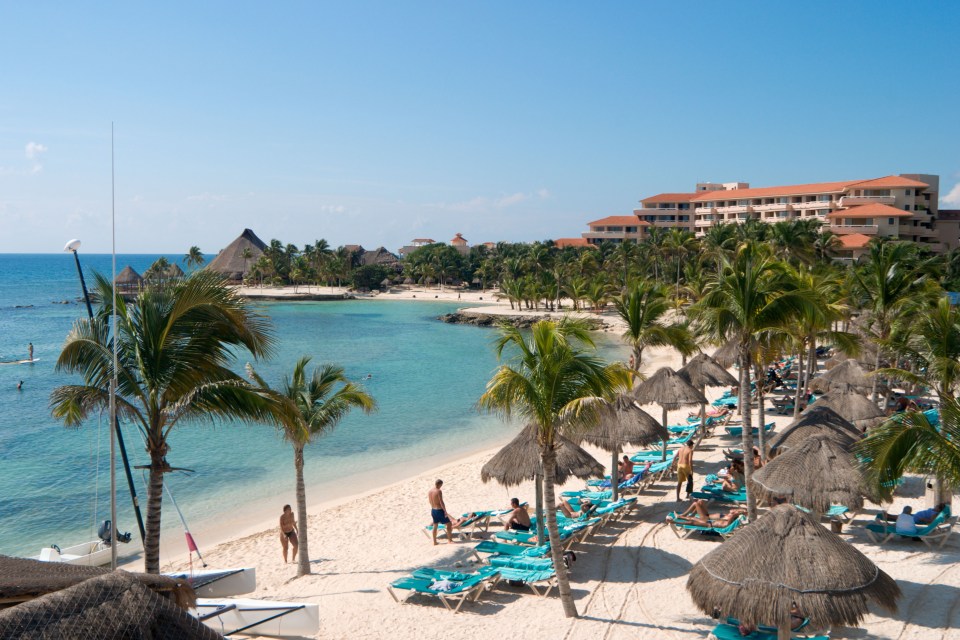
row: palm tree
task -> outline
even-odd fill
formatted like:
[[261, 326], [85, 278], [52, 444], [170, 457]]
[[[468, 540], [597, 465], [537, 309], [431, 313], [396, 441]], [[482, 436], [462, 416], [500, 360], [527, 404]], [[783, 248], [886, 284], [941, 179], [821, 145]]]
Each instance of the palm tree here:
[[191, 246], [184, 258], [184, 264], [188, 269], [200, 267], [205, 263], [205, 259], [201, 251], [198, 246]]
[[[718, 342], [732, 341], [736, 344], [740, 369], [739, 394], [739, 405], [743, 420], [742, 450], [749, 453], [753, 447], [751, 405], [751, 366], [755, 362], [759, 339], [767, 332], [780, 331], [796, 319], [810, 304], [808, 295], [794, 289], [784, 265], [771, 257], [763, 245], [746, 241], [738, 249], [732, 261], [724, 260], [722, 269], [712, 279], [707, 293], [698, 305], [696, 312], [705, 329]], [[756, 517], [756, 502], [750, 483], [754, 468], [752, 455], [744, 455], [748, 517], [752, 522]]]
[[[167, 460], [170, 432], [183, 421], [249, 420], [271, 422], [283, 410], [228, 368], [237, 349], [246, 349], [256, 360], [270, 354], [273, 342], [268, 319], [229, 289], [219, 275], [201, 270], [166, 287], [144, 287], [133, 304], [127, 305], [121, 297], [116, 298], [118, 356], [116, 404], [119, 417], [133, 423], [143, 436], [150, 459], [144, 549], [146, 572], [159, 573], [161, 510], [164, 474], [172, 470]], [[111, 283], [98, 273], [94, 286], [103, 302], [95, 319], [76, 322], [56, 363], [57, 372], [82, 374], [84, 384], [59, 386], [51, 394], [52, 414], [68, 426], [77, 426], [109, 405], [112, 364], [112, 339], [108, 322], [112, 306]]]
[[165, 257], [161, 256], [151, 264], [149, 268], [144, 272], [144, 280], [156, 282], [164, 280], [170, 266], [169, 260]]
[[253, 253], [250, 247], [243, 247], [240, 253], [241, 258], [244, 260], [244, 270], [243, 274], [244, 276], [248, 275], [248, 264], [249, 260], [253, 257]]
[[260, 391], [289, 406], [284, 420], [278, 421], [285, 439], [292, 444], [294, 452], [299, 549], [297, 577], [311, 573], [309, 553], [305, 485], [303, 472], [305, 447], [318, 438], [330, 433], [345, 416], [355, 407], [369, 414], [376, 410], [376, 401], [359, 385], [348, 380], [342, 367], [332, 364], [326, 364], [314, 369], [312, 376], [308, 377], [306, 369], [311, 359], [303, 356], [296, 364], [290, 377], [285, 378], [279, 391], [273, 391], [251, 365], [247, 365], [248, 376], [258, 385]]
[[680, 298], [680, 278], [683, 259], [697, 250], [698, 242], [694, 234], [684, 229], [676, 228], [671, 228], [668, 233], [665, 242], [665, 249], [673, 256], [677, 263], [676, 268], [676, 297]]
[[696, 351], [696, 344], [688, 328], [678, 323], [668, 323], [664, 318], [670, 310], [670, 304], [663, 287], [647, 280], [636, 284], [625, 294], [614, 298], [614, 305], [617, 313], [627, 326], [622, 338], [632, 349], [635, 372], [640, 370], [644, 349], [653, 346], [672, 346], [684, 354], [688, 355]]
[[586, 427], [598, 418], [593, 408], [596, 398], [611, 399], [616, 392], [628, 386], [628, 376], [619, 364], [606, 364], [588, 351], [594, 348], [587, 326], [580, 322], [565, 320], [558, 322], [543, 320], [534, 324], [528, 338], [516, 327], [502, 326], [496, 344], [498, 359], [509, 348], [517, 353], [508, 364], [501, 364], [492, 377], [479, 401], [479, 407], [506, 416], [516, 415], [537, 425], [543, 475], [548, 537], [552, 540], [551, 553], [557, 576], [560, 596], [565, 615], [572, 618], [578, 615], [563, 562], [555, 509], [556, 437], [562, 428]]

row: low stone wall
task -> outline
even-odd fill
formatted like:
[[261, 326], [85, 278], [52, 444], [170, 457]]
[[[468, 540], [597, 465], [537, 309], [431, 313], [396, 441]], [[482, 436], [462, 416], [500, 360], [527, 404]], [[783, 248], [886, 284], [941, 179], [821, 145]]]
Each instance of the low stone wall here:
[[[557, 320], [563, 317], [563, 314], [526, 314], [520, 315], [494, 314], [472, 311], [458, 311], [452, 313], [441, 315], [437, 319], [445, 323], [462, 324], [485, 327], [492, 327], [502, 323], [507, 323], [518, 328], [529, 328], [537, 321], [545, 319], [552, 319]], [[599, 318], [579, 318], [587, 323], [593, 331], [607, 329], [609, 325]]]

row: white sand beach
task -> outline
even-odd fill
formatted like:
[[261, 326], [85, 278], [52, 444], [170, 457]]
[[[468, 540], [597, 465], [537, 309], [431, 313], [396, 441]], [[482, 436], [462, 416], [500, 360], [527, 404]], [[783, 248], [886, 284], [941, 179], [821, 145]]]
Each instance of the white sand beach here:
[[[581, 618], [564, 619], [555, 589], [548, 598], [537, 598], [527, 589], [500, 585], [454, 615], [435, 601], [418, 600], [399, 606], [385, 590], [390, 582], [421, 566], [472, 570], [474, 541], [434, 546], [422, 532], [429, 519], [426, 494], [436, 478], [442, 478], [448, 507], [452, 513], [505, 507], [512, 496], [533, 502], [533, 483], [509, 489], [480, 482], [480, 469], [495, 449], [446, 463], [404, 479], [404, 471], [376, 472], [372, 479], [378, 487], [332, 502], [318, 502], [309, 508], [310, 546], [314, 575], [296, 579], [296, 565], [282, 563], [277, 525], [281, 504], [272, 515], [238, 510], [252, 524], [244, 535], [227, 528], [211, 538], [223, 541], [204, 552], [210, 567], [256, 566], [258, 590], [250, 597], [318, 603], [321, 610], [321, 631], [316, 638], [392, 638], [399, 640], [441, 637], [579, 638], [704, 638], [715, 622], [695, 609], [684, 588], [691, 565], [721, 542], [716, 536], [695, 536], [682, 541], [664, 524], [664, 516], [678, 506], [674, 499], [675, 483], [662, 482], [641, 493], [636, 510], [574, 548], [578, 556], [570, 577]], [[903, 593], [897, 615], [874, 610], [859, 629], [834, 629], [832, 637], [897, 639], [960, 638], [960, 539], [955, 537], [941, 550], [929, 551], [923, 544], [897, 540], [881, 547], [867, 541], [862, 525], [875, 516], [876, 508], [869, 508], [845, 529], [843, 536], [898, 581]], [[723, 448], [737, 446], [738, 440], [720, 434], [703, 442], [695, 454], [697, 481], [719, 469]], [[891, 511], [898, 512], [901, 503], [924, 504], [922, 480], [910, 479]], [[652, 349], [644, 369], [650, 374], [662, 365], [679, 366], [679, 358], [671, 350]], [[165, 541], [167, 568], [185, 568], [187, 551], [180, 541]], [[792, 420], [787, 416], [770, 416], [780, 429]], [[608, 463], [609, 453], [587, 448], [602, 462]], [[673, 412], [671, 422], [683, 418], [687, 412]], [[324, 496], [308, 489], [308, 496], [320, 501]], [[581, 481], [571, 481], [566, 488], [582, 488]], [[660, 409], [647, 408], [657, 417]]]

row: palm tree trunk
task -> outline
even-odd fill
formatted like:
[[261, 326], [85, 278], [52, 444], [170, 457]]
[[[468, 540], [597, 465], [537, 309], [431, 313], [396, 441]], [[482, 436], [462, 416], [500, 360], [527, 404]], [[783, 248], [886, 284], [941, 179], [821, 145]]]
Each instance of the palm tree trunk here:
[[793, 419], [797, 419], [800, 411], [801, 396], [805, 397], [803, 391], [806, 387], [804, 383], [804, 351], [802, 347], [798, 349], [797, 358], [798, 363], [797, 388], [795, 394], [795, 403], [793, 415]]
[[294, 462], [296, 478], [296, 494], [298, 529], [298, 540], [299, 546], [297, 576], [307, 575], [311, 573], [310, 561], [308, 548], [307, 517], [304, 477], [303, 473], [304, 461], [304, 446], [294, 446]]
[[575, 618], [579, 616], [573, 599], [568, 575], [563, 562], [563, 548], [560, 538], [557, 522], [555, 504], [555, 493], [556, 453], [551, 443], [543, 446], [541, 450], [542, 465], [544, 469], [544, 496], [546, 504], [545, 515], [550, 544], [551, 554], [557, 577], [559, 593], [565, 616]]
[[744, 477], [747, 495], [747, 513], [749, 522], [756, 521], [756, 503], [753, 492], [750, 487], [750, 483], [754, 469], [752, 450], [753, 445], [751, 411], [750, 404], [751, 399], [750, 388], [750, 371], [751, 355], [745, 347], [741, 347], [740, 364], [740, 387], [739, 402], [742, 418], [742, 446], [744, 454]]
[[807, 358], [807, 366], [806, 383], [805, 387], [809, 388], [813, 378], [817, 371], [818, 364], [816, 354], [816, 337], [812, 334], [809, 338], [809, 342]]
[[145, 527], [144, 556], [146, 573], [159, 574], [160, 570], [160, 564], [159, 560], [160, 548], [161, 510], [162, 505], [164, 469], [166, 464], [162, 455], [151, 452], [151, 462], [147, 495], [147, 510]]
[[764, 427], [765, 423], [765, 409], [764, 405], [765, 399], [765, 379], [761, 373], [766, 367], [761, 365], [756, 373], [758, 396], [758, 424], [759, 428], [757, 441], [762, 461], [766, 461], [766, 448]]
[[610, 474], [611, 476], [611, 483], [612, 501], [616, 502], [618, 499], [619, 480], [618, 467], [619, 446], [615, 446], [612, 450], [612, 461]]
[[541, 543], [545, 539], [544, 532], [544, 509], [543, 486], [543, 478], [540, 474], [536, 474], [534, 479], [535, 481], [535, 515], [537, 523], [537, 538]]
[[[663, 450], [662, 455], [662, 461], [665, 461], [667, 456], [668, 439], [669, 435], [662, 441]], [[668, 412], [666, 408], [667, 407], [663, 407], [662, 414], [662, 424], [665, 430], [667, 429]]]

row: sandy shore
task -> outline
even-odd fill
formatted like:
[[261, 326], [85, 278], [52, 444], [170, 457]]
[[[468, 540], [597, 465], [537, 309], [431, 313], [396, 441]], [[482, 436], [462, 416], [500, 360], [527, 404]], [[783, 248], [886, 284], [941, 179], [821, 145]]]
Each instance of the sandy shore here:
[[[398, 482], [388, 472], [376, 478], [382, 486], [339, 500], [310, 506], [309, 524], [314, 575], [295, 579], [295, 565], [282, 563], [275, 514], [250, 527], [250, 534], [237, 533], [204, 554], [212, 567], [256, 566], [259, 590], [251, 597], [319, 603], [321, 612], [321, 638], [395, 638], [399, 640], [444, 636], [532, 638], [704, 638], [714, 622], [695, 610], [684, 587], [689, 568], [720, 541], [709, 536], [680, 540], [664, 524], [664, 515], [675, 508], [674, 485], [662, 482], [641, 494], [638, 507], [631, 515], [580, 545], [571, 580], [581, 618], [573, 620], [563, 618], [557, 597], [536, 598], [526, 590], [500, 586], [454, 616], [436, 603], [397, 605], [384, 589], [393, 580], [420, 566], [471, 568], [473, 543], [461, 542], [433, 547], [422, 531], [428, 519], [425, 495], [436, 477], [443, 478], [447, 506], [454, 513], [504, 507], [512, 496], [533, 502], [532, 483], [508, 489], [479, 481], [479, 470], [495, 449], [447, 463]], [[843, 535], [898, 581], [904, 594], [898, 614], [873, 613], [859, 629], [834, 629], [833, 638], [960, 638], [960, 542], [953, 540], [941, 551], [929, 552], [922, 545], [899, 541], [882, 547], [868, 543], [862, 525], [876, 513], [868, 508]], [[720, 468], [723, 448], [737, 445], [733, 438], [717, 435], [697, 449], [695, 470], [699, 478]], [[652, 349], [646, 369], [680, 365], [674, 352]], [[923, 502], [923, 485], [919, 480], [907, 483], [894, 509], [907, 499], [914, 504]], [[591, 449], [599, 461], [606, 462], [610, 454]], [[185, 554], [167, 567], [184, 568]], [[790, 417], [773, 417], [781, 429]], [[674, 412], [671, 421], [683, 418], [686, 412]], [[583, 483], [572, 480], [566, 488], [579, 488]]]

